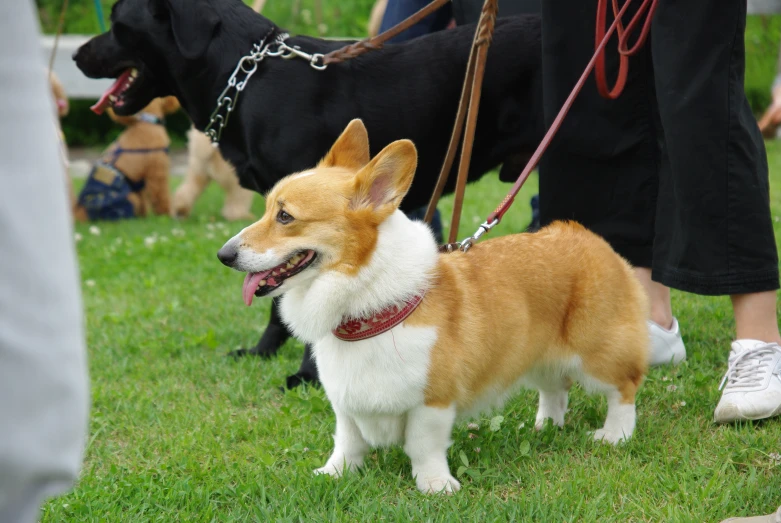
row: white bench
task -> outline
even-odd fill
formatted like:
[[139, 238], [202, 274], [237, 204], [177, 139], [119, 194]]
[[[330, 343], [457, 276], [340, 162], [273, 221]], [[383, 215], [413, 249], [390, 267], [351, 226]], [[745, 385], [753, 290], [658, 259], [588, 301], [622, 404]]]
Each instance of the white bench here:
[[748, 0], [748, 14], [774, 14], [781, 13], [781, 0]]

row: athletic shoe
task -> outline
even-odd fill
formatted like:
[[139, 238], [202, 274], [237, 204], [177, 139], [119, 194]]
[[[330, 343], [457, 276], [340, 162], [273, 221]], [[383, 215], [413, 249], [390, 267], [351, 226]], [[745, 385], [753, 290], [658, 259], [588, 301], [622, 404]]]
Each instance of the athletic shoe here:
[[673, 323], [671, 329], [665, 329], [655, 322], [648, 320], [649, 329], [651, 340], [651, 349], [650, 366], [656, 366], [665, 365], [671, 363], [675, 365], [686, 359], [686, 352], [678, 324], [677, 319], [673, 318]]
[[777, 511], [772, 514], [762, 516], [746, 517], [735, 517], [724, 520], [720, 523], [781, 523], [781, 507], [779, 507]]
[[722, 397], [715, 411], [715, 422], [722, 423], [743, 420], [756, 420], [781, 415], [781, 346], [775, 343], [768, 343], [756, 340], [740, 340], [733, 342], [729, 358], [729, 367], [720, 386], [723, 391]]

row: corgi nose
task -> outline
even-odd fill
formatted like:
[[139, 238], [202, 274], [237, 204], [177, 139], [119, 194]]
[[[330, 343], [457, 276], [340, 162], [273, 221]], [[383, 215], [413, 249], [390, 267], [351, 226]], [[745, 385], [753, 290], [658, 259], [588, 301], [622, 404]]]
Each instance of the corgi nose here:
[[225, 265], [229, 267], [232, 267], [236, 260], [238, 256], [238, 250], [229, 242], [220, 249], [217, 254], [218, 259]]

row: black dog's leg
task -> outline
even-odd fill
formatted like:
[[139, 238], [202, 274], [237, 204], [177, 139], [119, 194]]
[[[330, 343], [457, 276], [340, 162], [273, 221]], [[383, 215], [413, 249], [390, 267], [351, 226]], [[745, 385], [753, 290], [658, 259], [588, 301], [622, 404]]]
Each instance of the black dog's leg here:
[[286, 381], [286, 387], [289, 389], [295, 388], [303, 383], [308, 383], [311, 385], [320, 385], [316, 365], [312, 355], [312, 345], [306, 344], [304, 354], [300, 368], [296, 373], [288, 377]]
[[539, 206], [539, 194], [532, 196], [530, 204], [532, 209], [532, 221], [527, 227], [525, 231], [530, 233], [537, 232], [541, 227], [540, 215]]
[[[241, 349], [228, 354], [234, 357], [241, 357], [247, 355], [254, 355], [269, 358], [274, 356], [285, 342], [292, 336], [282, 321], [279, 311], [279, 303], [277, 297], [272, 302], [271, 314], [268, 325], [257, 345], [250, 349]], [[312, 350], [310, 345], [306, 345], [301, 365], [298, 371], [286, 379], [286, 388], [291, 389], [303, 383], [309, 383], [315, 385], [319, 385], [317, 369], [312, 356]]]
[[291, 333], [287, 329], [282, 320], [278, 309], [279, 305], [277, 298], [273, 298], [271, 313], [268, 325], [256, 346], [250, 349], [240, 349], [229, 353], [230, 356], [237, 357], [241, 357], [247, 355], [253, 355], [265, 358], [269, 358], [274, 356], [285, 342], [291, 337]]

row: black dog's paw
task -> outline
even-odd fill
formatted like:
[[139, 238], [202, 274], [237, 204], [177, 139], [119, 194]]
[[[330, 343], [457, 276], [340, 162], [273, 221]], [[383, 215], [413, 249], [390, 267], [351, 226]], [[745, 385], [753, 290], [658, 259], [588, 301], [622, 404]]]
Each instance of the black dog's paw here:
[[269, 325], [264, 332], [256, 346], [249, 349], [244, 348], [229, 352], [228, 356], [238, 359], [245, 356], [258, 356], [265, 359], [269, 359], [275, 356], [284, 343], [287, 341], [290, 336], [284, 327], [279, 327], [275, 325]]
[[320, 382], [317, 375], [312, 375], [306, 372], [297, 372], [297, 373], [287, 377], [285, 387], [279, 387], [283, 391], [286, 389], [292, 389], [304, 384], [311, 386], [320, 387]]
[[231, 351], [227, 353], [227, 356], [232, 358], [237, 359], [247, 356], [258, 355], [254, 352], [254, 348], [250, 349], [243, 348], [237, 350]]
[[269, 359], [273, 357], [278, 353], [279, 349], [284, 342], [277, 344], [264, 344], [262, 339], [257, 346], [248, 349], [244, 348], [228, 352], [228, 356], [237, 359], [247, 356], [257, 356], [265, 359]]

